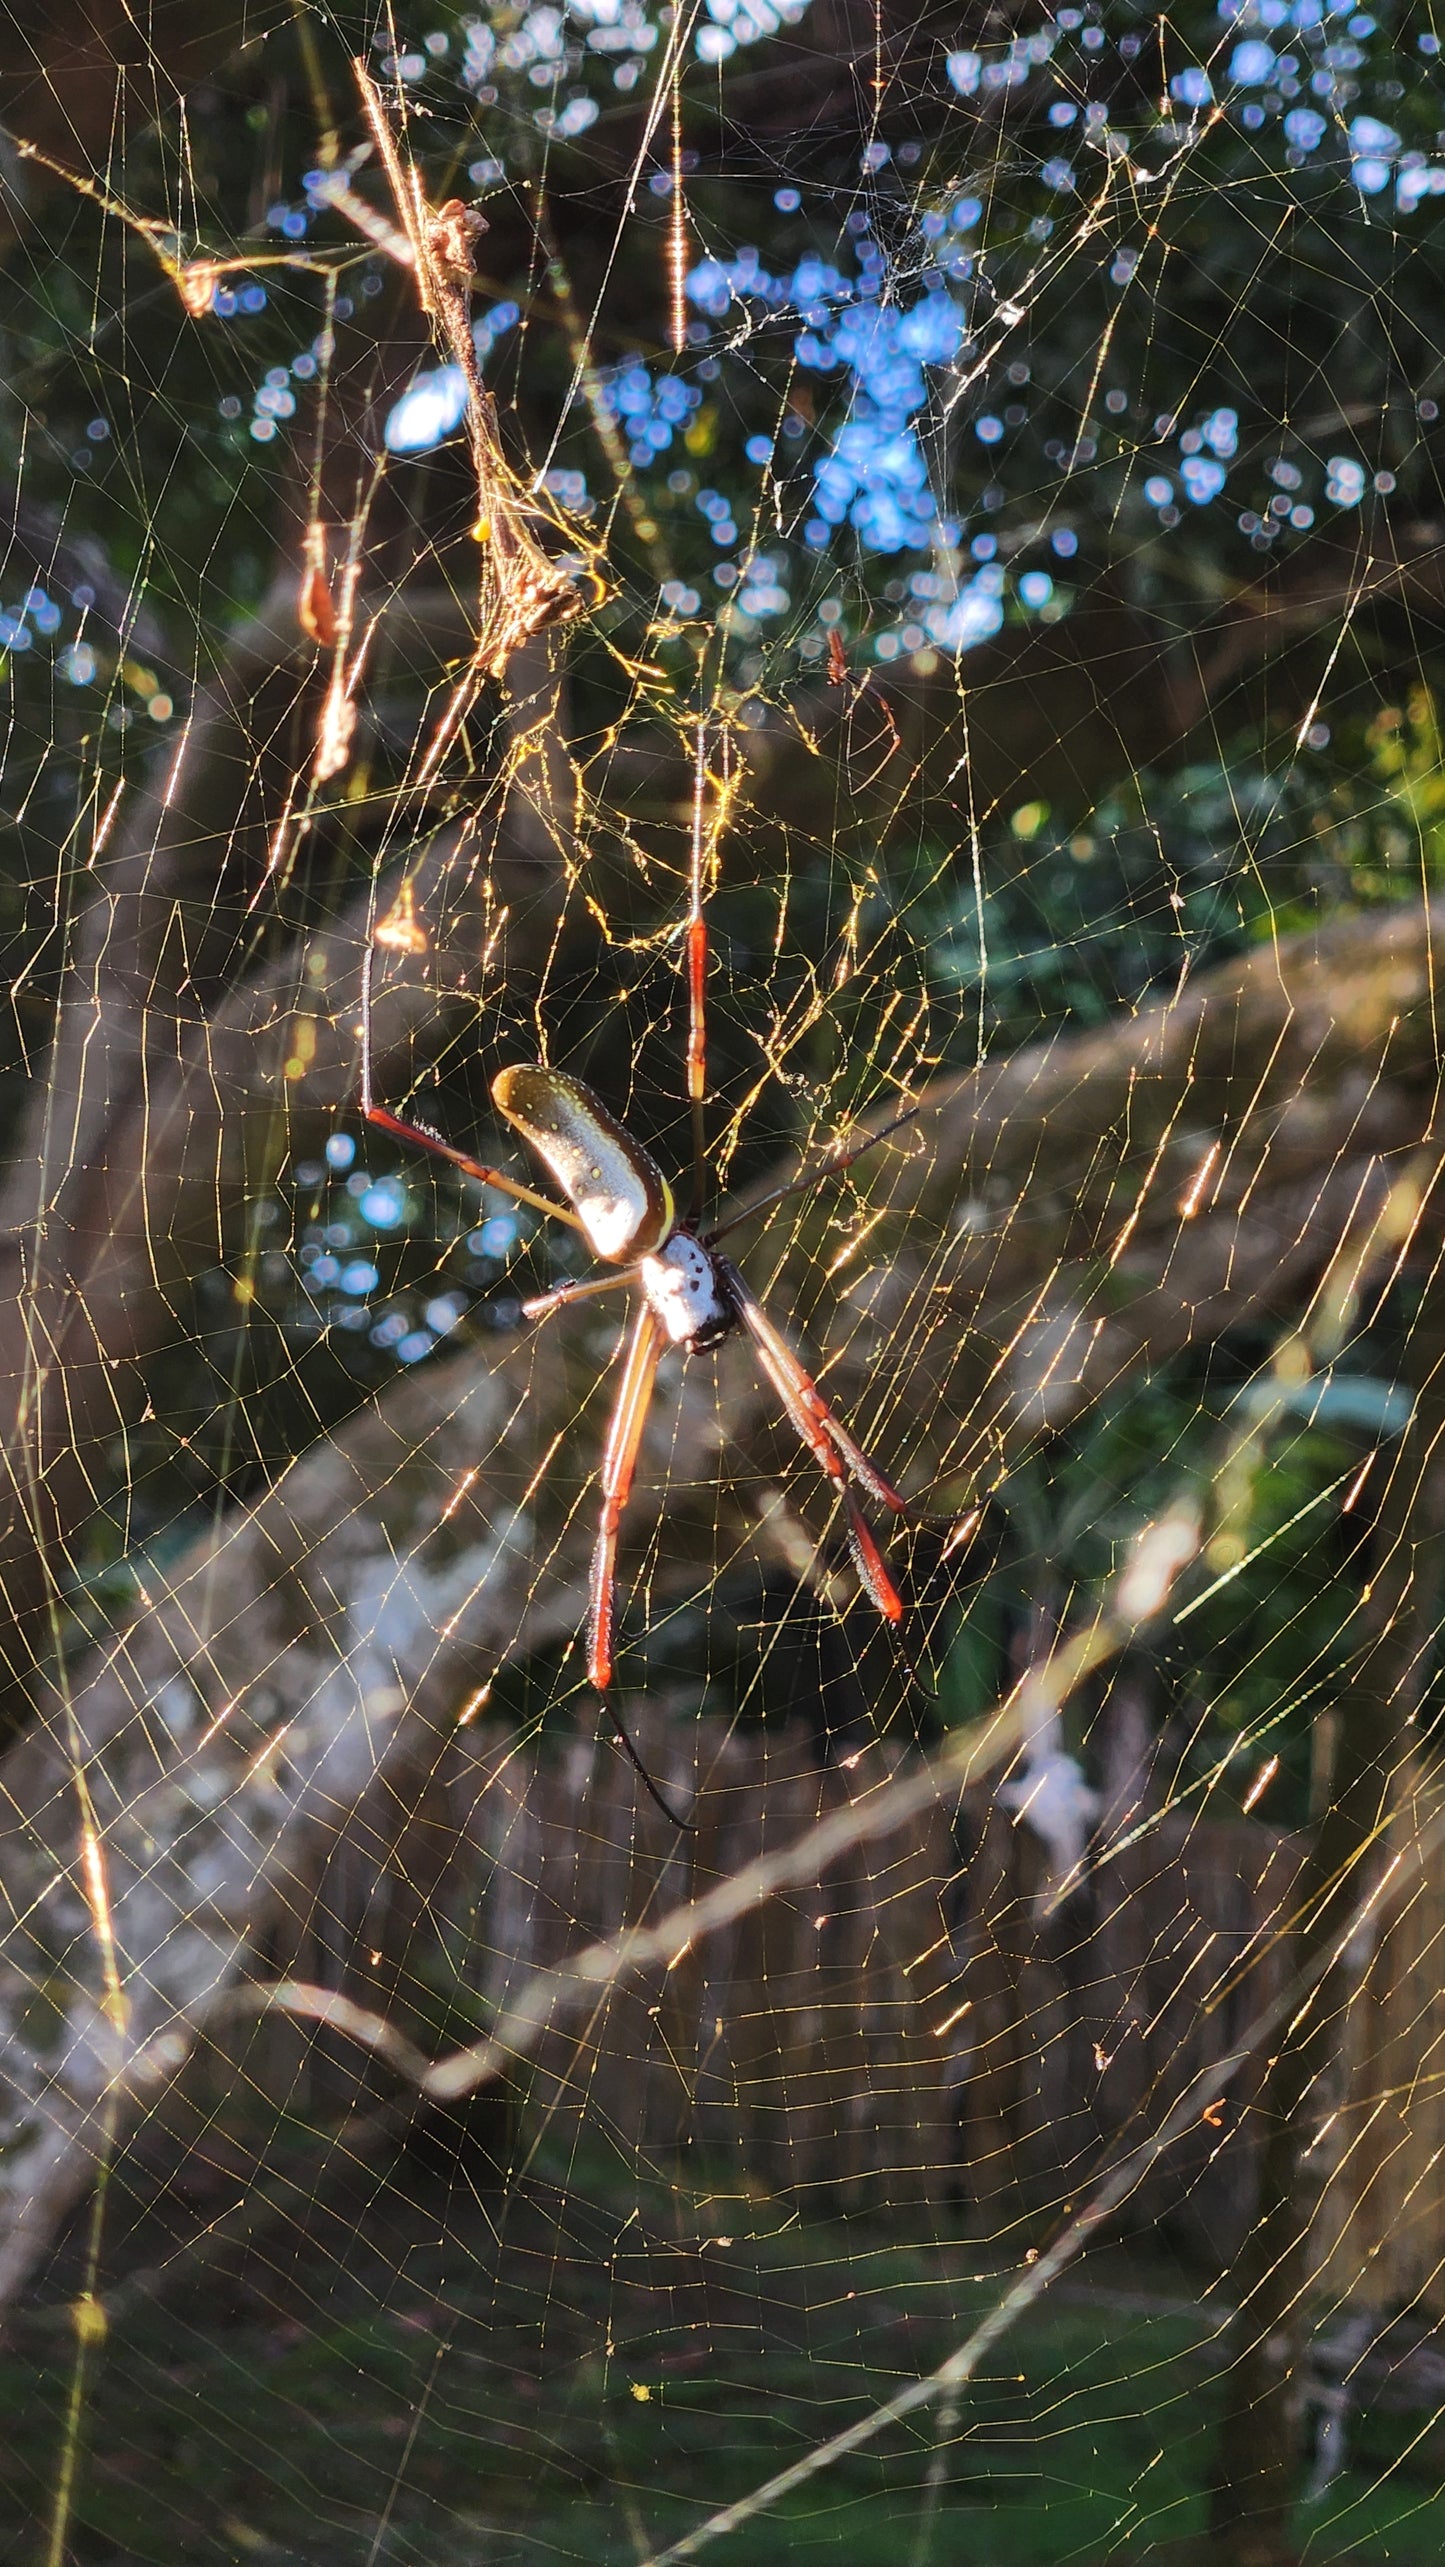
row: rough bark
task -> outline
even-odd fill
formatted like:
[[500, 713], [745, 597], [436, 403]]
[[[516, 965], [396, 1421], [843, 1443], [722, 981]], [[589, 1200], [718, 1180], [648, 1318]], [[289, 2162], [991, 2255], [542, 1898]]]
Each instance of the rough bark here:
[[861, 1259], [824, 1287], [816, 1197], [807, 1221], [781, 1205], [753, 1256], [754, 1279], [765, 1280], [772, 1245], [793, 1307], [878, 1385], [885, 1461], [893, 1410], [899, 1419], [891, 1463], [941, 1505], [960, 1503], [1030, 1435], [1054, 1427], [1140, 1364], [1152, 1367], [1229, 1329], [1298, 1309], [1344, 1231], [1382, 1197], [1393, 1165], [1418, 1148], [1433, 1153], [1440, 1053], [1430, 989], [1442, 912], [1397, 909], [1262, 947], [1100, 1033], [1046, 1041], [933, 1088], [918, 1122], [855, 1172], [867, 1212], [879, 1215]]
[[[256, 902], [292, 765], [253, 746], [277, 738], [286, 709], [313, 705], [319, 680], [296, 631], [294, 583], [288, 574], [200, 696], [166, 765], [133, 789], [113, 845], [96, 857], [73, 929], [51, 1057], [32, 1094], [0, 1201], [0, 1401], [6, 1460], [0, 1479], [0, 1727], [23, 1721], [36, 1671], [50, 1663], [50, 1606], [77, 1531], [94, 1507], [100, 1450], [144, 1398], [143, 1361], [185, 1331], [188, 1286], [236, 1247], [248, 1202], [271, 1183], [287, 1151], [348, 1101], [356, 1082], [355, 1001], [373, 894], [361, 891], [332, 927], [295, 938], [270, 960]], [[424, 904], [456, 876], [508, 911], [508, 950], [517, 968], [551, 948], [559, 910], [567, 806], [554, 773], [540, 795], [527, 751], [466, 823], [445, 826], [383, 878], [374, 897], [383, 908], [405, 869]], [[378, 1007], [378, 1074], [442, 1037], [467, 999], [417, 986], [387, 993]], [[540, 660], [520, 670], [509, 708], [514, 742], [546, 729], [556, 767], [556, 680]]]

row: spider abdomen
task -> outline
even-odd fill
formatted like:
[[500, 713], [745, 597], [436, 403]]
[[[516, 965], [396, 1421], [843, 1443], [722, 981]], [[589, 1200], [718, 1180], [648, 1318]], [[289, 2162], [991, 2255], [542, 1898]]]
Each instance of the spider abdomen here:
[[675, 1218], [671, 1190], [653, 1159], [582, 1080], [540, 1065], [519, 1064], [500, 1071], [491, 1088], [496, 1106], [547, 1166], [575, 1209], [593, 1253], [607, 1263], [621, 1264], [664, 1245]]
[[713, 1257], [689, 1231], [678, 1229], [654, 1255], [643, 1257], [641, 1270], [644, 1293], [670, 1343], [699, 1354], [718, 1344], [734, 1326], [736, 1316]]

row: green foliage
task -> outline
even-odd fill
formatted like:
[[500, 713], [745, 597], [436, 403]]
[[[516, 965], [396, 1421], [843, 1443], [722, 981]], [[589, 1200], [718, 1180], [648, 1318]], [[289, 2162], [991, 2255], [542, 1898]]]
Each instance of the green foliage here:
[[[699, 2203], [702, 2224], [679, 2230], [676, 2195], [583, 2196], [568, 2160], [569, 2235], [543, 2179], [510, 2205], [500, 2252], [483, 2203], [450, 2189], [438, 2247], [435, 2203], [392, 2201], [387, 2238], [395, 2269], [376, 2291], [308, 2254], [266, 2319], [211, 2307], [141, 2313], [92, 2357], [86, 2469], [73, 2540], [77, 2567], [244, 2567], [247, 2560], [363, 2567], [385, 2511], [387, 2558], [426, 2567], [576, 2558], [625, 2567], [808, 2450], [954, 2348], [1002, 2287], [972, 2253], [901, 2223], [798, 2221], [764, 2195]], [[1113, 2260], [1081, 2295], [1025, 2317], [938, 2429], [926, 2410], [717, 2546], [719, 2567], [836, 2557], [840, 2538], [865, 2567], [966, 2556], [988, 2567], [1050, 2567], [1133, 2555], [1201, 2528], [1217, 2336], [1167, 2268]], [[1313, 2558], [1389, 2558], [1393, 2567], [1424, 2567], [1438, 2555], [1445, 2519], [1417, 2415], [1372, 2415], [1359, 2459], [1299, 2521]], [[0, 2557], [28, 2558], [19, 2523], [44, 2521], [65, 2429], [67, 2363], [11, 2351], [0, 2368], [10, 2532], [0, 2529]], [[533, 2259], [543, 2253], [551, 2281], [545, 2355], [539, 2362]]]
[[[1181, 1721], [1172, 1785], [1190, 1801], [1213, 1794], [1238, 1805], [1267, 1754], [1280, 1760], [1264, 1814], [1276, 1825], [1302, 1824], [1307, 1811], [1312, 1725], [1348, 1682], [1360, 1634], [1355, 1532], [1341, 1505], [1371, 1457], [1403, 1423], [1408, 1406], [1397, 1386], [1368, 1374], [1337, 1371], [1304, 1386], [1296, 1404], [1302, 1413], [1273, 1430], [1250, 1477], [1243, 1514], [1214, 1537], [1152, 1662], [1159, 1715]], [[1209, 1374], [1189, 1362], [1097, 1404], [1078, 1424], [1010, 1473], [993, 1502], [1008, 1526], [999, 1553], [948, 1648], [940, 1681], [940, 1715], [949, 1725], [984, 1717], [1008, 1683], [1009, 1650], [1041, 1607], [1051, 1623], [1068, 1619], [1121, 1568], [1141, 1527], [1193, 1482], [1207, 1509], [1224, 1442], [1254, 1397], [1243, 1347], [1224, 1347]], [[1072, 1707], [1070, 1728], [1086, 1759], [1092, 1754], [1093, 1708], [1087, 1700]]]

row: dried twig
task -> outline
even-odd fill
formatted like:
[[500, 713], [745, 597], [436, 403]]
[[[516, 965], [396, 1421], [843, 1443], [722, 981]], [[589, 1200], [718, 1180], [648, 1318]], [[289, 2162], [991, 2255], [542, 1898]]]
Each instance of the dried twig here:
[[426, 766], [432, 769], [464, 717], [484, 676], [500, 677], [514, 651], [532, 637], [581, 613], [585, 601], [571, 579], [551, 561], [532, 535], [528, 519], [533, 512], [504, 458], [494, 400], [483, 382], [471, 325], [472, 252], [485, 221], [478, 210], [452, 198], [436, 209], [429, 206], [414, 168], [403, 164], [381, 96], [359, 60], [354, 68], [370, 128], [410, 250], [421, 304], [443, 348], [460, 370], [467, 390], [467, 421], [478, 494], [477, 536], [483, 548], [482, 599], [474, 658], [433, 739]]

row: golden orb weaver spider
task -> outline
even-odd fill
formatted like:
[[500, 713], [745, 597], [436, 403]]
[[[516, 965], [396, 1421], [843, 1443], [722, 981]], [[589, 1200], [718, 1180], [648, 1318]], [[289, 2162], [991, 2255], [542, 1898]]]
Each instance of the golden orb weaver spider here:
[[[423, 952], [427, 942], [405, 886], [395, 909], [373, 929], [362, 968], [360, 1111], [374, 1127], [580, 1232], [597, 1261], [617, 1270], [597, 1279], [564, 1282], [521, 1306], [534, 1321], [585, 1298], [635, 1283], [641, 1293], [610, 1418], [600, 1472], [601, 1516], [590, 1573], [588, 1677], [606, 1702], [614, 1671], [616, 1562], [619, 1528], [631, 1491], [659, 1364], [669, 1347], [700, 1356], [741, 1328], [791, 1424], [836, 1493], [861, 1587], [891, 1627], [902, 1623], [905, 1607], [855, 1493], [854, 1483], [896, 1516], [908, 1513], [907, 1503], [826, 1403], [795, 1352], [719, 1242], [755, 1214], [838, 1174], [914, 1118], [917, 1106], [709, 1228], [700, 1226], [707, 1185], [705, 1114], [707, 1095], [706, 988], [710, 950], [703, 898], [705, 733], [699, 724], [695, 770], [690, 903], [685, 943], [689, 1014], [686, 1067], [693, 1136], [692, 1190], [685, 1214], [657, 1162], [582, 1079], [535, 1063], [504, 1068], [492, 1082], [493, 1104], [551, 1174], [567, 1202], [558, 1203], [375, 1101], [372, 1079], [372, 985], [376, 949]], [[668, 1823], [687, 1829], [653, 1782], [615, 1708], [606, 1704], [620, 1741]]]

